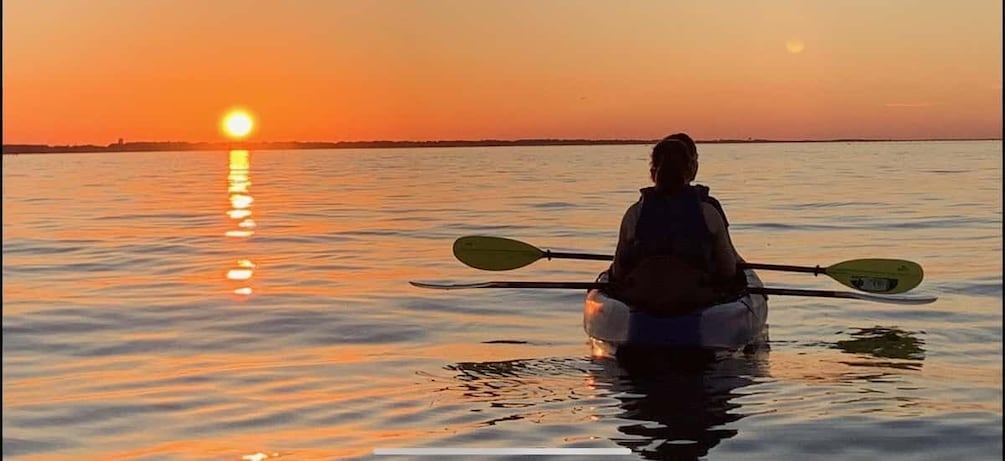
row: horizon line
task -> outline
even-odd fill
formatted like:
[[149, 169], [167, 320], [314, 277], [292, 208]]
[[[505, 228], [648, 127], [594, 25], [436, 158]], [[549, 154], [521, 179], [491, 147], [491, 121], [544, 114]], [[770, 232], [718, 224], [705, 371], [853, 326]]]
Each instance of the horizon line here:
[[[406, 140], [332, 141], [251, 141], [247, 140], [197, 141], [134, 141], [126, 142], [121, 139], [117, 142], [106, 144], [49, 144], [27, 143], [3, 143], [3, 154], [66, 153], [93, 153], [104, 152], [245, 149], [274, 150], [289, 149], [297, 150], [354, 148], [450, 147], [483, 147], [581, 145], [609, 145], [654, 144], [662, 139], [624, 138], [523, 138], [510, 140], [487, 138], [478, 140], [428, 140], [424, 141]], [[696, 144], [769, 143], [816, 143], [839, 142], [927, 142], [950, 141], [1002, 141], [1002, 136], [993, 137], [937, 138], [846, 138], [812, 139], [727, 138], [694, 140]]]

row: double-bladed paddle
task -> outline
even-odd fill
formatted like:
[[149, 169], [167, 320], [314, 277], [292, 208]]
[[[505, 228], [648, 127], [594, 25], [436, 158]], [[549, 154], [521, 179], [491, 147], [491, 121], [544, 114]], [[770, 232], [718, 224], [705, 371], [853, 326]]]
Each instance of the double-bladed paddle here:
[[[848, 287], [875, 294], [896, 294], [906, 292], [918, 286], [923, 279], [923, 268], [918, 264], [908, 260], [870, 258], [845, 261], [823, 268], [819, 266], [814, 267], [752, 263], [740, 263], [739, 269], [751, 269], [824, 274]], [[483, 270], [502, 271], [520, 268], [542, 259], [571, 259], [612, 261], [614, 256], [596, 254], [555, 252], [540, 249], [527, 243], [507, 238], [488, 236], [465, 236], [456, 240], [453, 246], [454, 256], [466, 265]]]
[[[474, 289], [486, 289], [490, 288], [513, 289], [600, 289], [607, 288], [609, 284], [601, 282], [544, 282], [522, 281], [498, 281], [467, 283], [444, 283], [409, 281], [411, 285], [421, 288], [445, 290]], [[761, 287], [748, 287], [747, 292], [754, 294], [789, 296], [823, 297], [834, 298], [855, 299], [874, 302], [900, 304], [930, 304], [938, 299], [933, 296], [888, 296], [862, 293], [820, 290], [813, 290]]]

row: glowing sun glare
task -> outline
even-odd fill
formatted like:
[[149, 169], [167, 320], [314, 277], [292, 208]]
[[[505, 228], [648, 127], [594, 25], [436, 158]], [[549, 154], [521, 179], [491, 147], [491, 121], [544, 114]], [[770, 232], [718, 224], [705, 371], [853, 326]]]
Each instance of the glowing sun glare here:
[[236, 138], [241, 138], [249, 134], [252, 130], [254, 126], [254, 121], [248, 113], [243, 111], [234, 111], [227, 114], [222, 121], [222, 130], [229, 136]]
[[805, 47], [804, 43], [798, 39], [791, 39], [786, 42], [786, 48], [790, 54], [797, 54], [803, 51]]

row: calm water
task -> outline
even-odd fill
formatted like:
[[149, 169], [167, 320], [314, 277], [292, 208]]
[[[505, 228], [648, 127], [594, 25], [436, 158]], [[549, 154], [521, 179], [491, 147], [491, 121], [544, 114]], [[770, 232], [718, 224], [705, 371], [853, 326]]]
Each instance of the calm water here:
[[[630, 447], [636, 459], [1001, 459], [1002, 446], [1002, 142], [702, 145], [700, 179], [725, 205], [736, 245], [749, 261], [823, 266], [862, 256], [918, 260], [927, 272], [919, 292], [941, 297], [934, 305], [911, 306], [818, 298], [772, 297], [769, 350], [729, 358], [701, 370], [669, 369], [630, 373], [608, 359], [592, 359], [581, 324], [582, 292], [512, 290], [426, 291], [409, 286], [407, 280], [592, 280], [605, 262], [545, 261], [508, 273], [481, 273], [452, 259], [452, 240], [469, 233], [508, 236], [558, 251], [612, 252], [621, 215], [647, 181], [647, 146], [623, 146], [44, 155], [3, 156], [3, 456], [24, 459], [294, 459], [371, 458], [374, 447]], [[768, 286], [845, 289], [826, 277], [762, 272]]]

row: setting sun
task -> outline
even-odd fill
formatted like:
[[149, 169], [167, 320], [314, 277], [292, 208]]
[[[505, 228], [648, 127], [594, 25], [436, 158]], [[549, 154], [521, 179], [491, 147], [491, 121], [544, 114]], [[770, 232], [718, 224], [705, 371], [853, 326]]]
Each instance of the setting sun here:
[[233, 138], [241, 138], [247, 136], [252, 130], [254, 126], [254, 122], [252, 118], [247, 112], [238, 110], [228, 113], [223, 119], [221, 125], [224, 132], [229, 136]]

